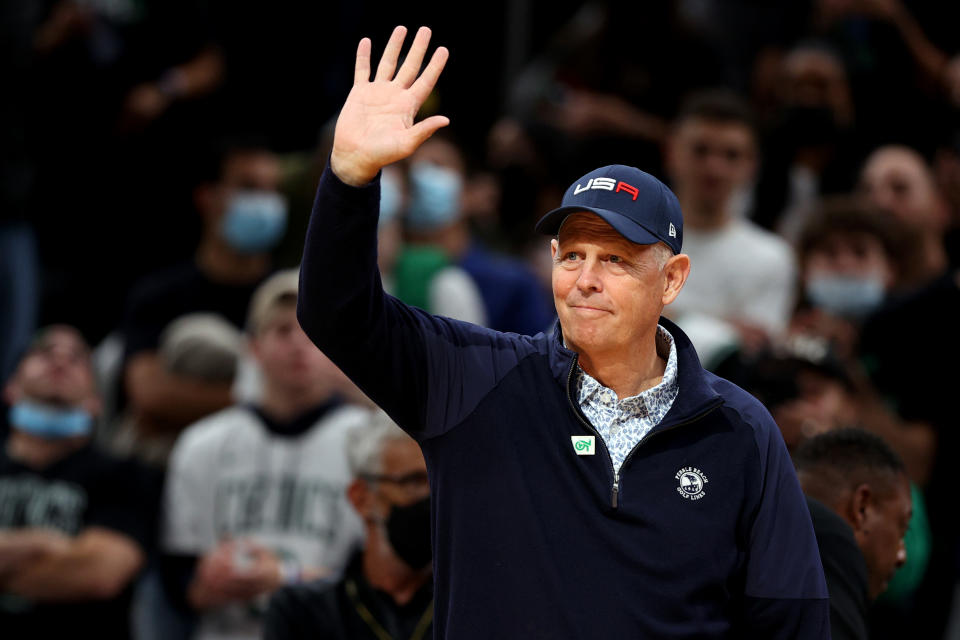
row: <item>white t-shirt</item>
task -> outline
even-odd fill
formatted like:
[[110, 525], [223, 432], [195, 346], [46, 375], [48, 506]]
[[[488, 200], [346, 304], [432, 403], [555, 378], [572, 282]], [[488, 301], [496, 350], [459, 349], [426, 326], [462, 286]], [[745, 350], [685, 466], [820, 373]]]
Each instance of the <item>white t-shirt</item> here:
[[[322, 568], [336, 575], [344, 568], [354, 547], [362, 541], [362, 522], [346, 498], [346, 489], [351, 479], [345, 448], [349, 433], [367, 423], [370, 417], [366, 409], [348, 406], [337, 407], [321, 416], [314, 426], [299, 435], [280, 435], [270, 431], [254, 411], [238, 405], [212, 415], [187, 428], [178, 440], [171, 455], [165, 492], [162, 546], [167, 553], [200, 556], [212, 550], [221, 540], [249, 538], [274, 551], [283, 560], [297, 562], [301, 567]], [[196, 637], [206, 640], [228, 638], [261, 638], [261, 615], [266, 601], [231, 605], [204, 613]]]
[[794, 251], [785, 240], [747, 220], [735, 219], [719, 230], [707, 231], [684, 229], [683, 250], [691, 258], [691, 273], [683, 289], [667, 311], [687, 332], [705, 365], [736, 335], [726, 321], [741, 320], [762, 327], [774, 337], [787, 327], [794, 303], [797, 272]]

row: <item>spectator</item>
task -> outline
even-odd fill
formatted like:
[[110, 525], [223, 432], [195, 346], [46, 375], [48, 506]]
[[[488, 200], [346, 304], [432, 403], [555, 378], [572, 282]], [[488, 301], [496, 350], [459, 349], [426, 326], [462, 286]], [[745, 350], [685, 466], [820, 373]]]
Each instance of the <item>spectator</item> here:
[[776, 105], [774, 112], [767, 117], [763, 140], [763, 162], [759, 174], [753, 219], [763, 226], [776, 230], [791, 242], [795, 240], [822, 195], [846, 193], [853, 188], [863, 155], [864, 141], [857, 135], [856, 114], [844, 61], [826, 44], [810, 40], [798, 45], [781, 58], [777, 66]]
[[[463, 186], [463, 168], [455, 148], [445, 145], [430, 157], [419, 159], [405, 171], [397, 166], [387, 170], [381, 201], [381, 219], [378, 229], [378, 249], [384, 252], [378, 260], [387, 268], [387, 285], [396, 296], [408, 303], [437, 314], [482, 324], [486, 324], [486, 314], [480, 292], [474, 280], [456, 264], [455, 253], [465, 240], [466, 229], [460, 217], [459, 203]], [[401, 207], [405, 203], [406, 218], [400, 219], [395, 214]]]
[[100, 405], [88, 348], [76, 330], [62, 324], [40, 331], [4, 388], [4, 398], [9, 404], [10, 431], [0, 455], [0, 627], [5, 638], [64, 638], [82, 631], [107, 639], [130, 638], [129, 607], [133, 582], [145, 560], [151, 541], [159, 485], [133, 463], [116, 460], [95, 450], [91, 442]]
[[885, 591], [893, 573], [907, 561], [904, 540], [912, 514], [911, 494], [903, 464], [898, 457], [879, 437], [858, 429], [842, 429], [813, 437], [793, 454], [800, 481], [808, 502], [824, 568], [830, 600], [831, 629], [834, 640], [867, 640], [867, 616], [869, 603]]
[[792, 330], [816, 334], [827, 338], [842, 358], [851, 358], [856, 347], [860, 323], [881, 307], [889, 293], [896, 290], [903, 272], [903, 227], [896, 219], [856, 199], [840, 198], [825, 201], [802, 230], [798, 243], [803, 301], [792, 321]]
[[186, 604], [201, 615], [197, 638], [258, 638], [266, 597], [281, 584], [319, 576], [336, 576], [344, 567], [354, 544], [360, 539], [360, 524], [347, 506], [344, 492], [350, 479], [344, 447], [348, 433], [366, 420], [366, 410], [342, 405], [338, 397], [347, 380], [306, 337], [295, 318], [298, 279], [296, 271], [283, 271], [272, 276], [258, 288], [251, 302], [248, 323], [250, 349], [264, 376], [264, 393], [258, 406], [232, 406], [189, 427], [180, 437], [171, 456], [166, 491], [162, 546], [167, 555], [166, 582], [174, 603]]
[[905, 146], [888, 145], [875, 150], [867, 159], [861, 171], [861, 189], [868, 200], [876, 206], [889, 211], [903, 222], [904, 233], [913, 236], [907, 246], [910, 253], [906, 256], [905, 265], [908, 269], [902, 275], [903, 284], [914, 288], [927, 283], [944, 274], [949, 264], [944, 238], [950, 223], [950, 210], [946, 199], [939, 191], [933, 170], [919, 153]]
[[486, 320], [480, 323], [497, 330], [531, 335], [546, 330], [554, 317], [545, 294], [531, 272], [521, 262], [492, 254], [472, 237], [467, 221], [463, 216], [461, 195], [467, 179], [466, 162], [461, 150], [446, 136], [438, 136], [425, 143], [411, 158], [410, 173], [411, 185], [407, 219], [408, 236], [413, 246], [429, 245], [442, 248], [451, 261], [470, 276], [481, 294]]
[[321, 581], [281, 588], [272, 598], [266, 619], [264, 636], [266, 640], [293, 640], [299, 638], [369, 640], [399, 640], [428, 638], [432, 636], [432, 570], [430, 549], [429, 488], [424, 458], [416, 442], [389, 419], [385, 413], [378, 412], [369, 428], [361, 432], [347, 445], [354, 480], [347, 490], [350, 502], [363, 520], [366, 537], [364, 549], [355, 553], [342, 579], [335, 583]]
[[870, 381], [857, 357], [862, 322], [879, 309], [900, 281], [903, 233], [897, 220], [855, 199], [827, 200], [802, 231], [799, 248], [805, 304], [800, 307], [791, 322], [791, 334], [824, 338], [850, 372], [856, 391], [858, 424], [880, 434], [904, 460], [911, 479], [922, 487], [929, 478], [935, 447], [935, 434], [929, 422], [918, 420], [905, 421], [903, 415], [895, 413]]
[[202, 311], [218, 313], [238, 328], [242, 327], [252, 292], [270, 271], [269, 251], [283, 235], [286, 219], [286, 204], [277, 191], [280, 181], [280, 165], [276, 156], [260, 146], [237, 145], [225, 148], [217, 157], [205, 181], [196, 188], [195, 200], [203, 221], [203, 234], [194, 260], [146, 277], [132, 292], [121, 331], [125, 343], [124, 384], [137, 429], [142, 433], [177, 434], [185, 425], [231, 404], [230, 384], [204, 382], [174, 374], [164, 367], [158, 349], [162, 332], [175, 319], [185, 314]]
[[745, 104], [734, 95], [724, 92], [710, 92], [693, 97], [682, 109], [666, 147], [666, 163], [685, 217], [685, 250], [696, 266], [689, 281], [669, 314], [685, 326], [707, 368], [717, 363], [724, 353], [737, 345], [754, 352], [786, 328], [793, 301], [793, 288], [796, 275], [792, 250], [782, 239], [746, 220], [737, 210], [737, 198], [745, 192], [753, 177], [756, 165], [757, 139], [751, 116]]

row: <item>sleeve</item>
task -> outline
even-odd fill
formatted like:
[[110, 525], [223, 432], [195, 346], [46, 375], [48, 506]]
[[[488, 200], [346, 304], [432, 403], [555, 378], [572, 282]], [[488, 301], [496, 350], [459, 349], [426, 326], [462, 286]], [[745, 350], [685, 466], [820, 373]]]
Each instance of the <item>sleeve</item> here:
[[214, 484], [211, 474], [214, 467], [208, 457], [194, 426], [188, 428], [178, 440], [171, 454], [164, 493], [161, 532], [161, 550], [170, 554], [200, 556], [213, 547], [217, 541], [214, 518], [215, 511]]
[[420, 440], [442, 434], [461, 421], [521, 358], [537, 349], [529, 339], [499, 333], [464, 322], [431, 315], [384, 293], [377, 265], [376, 231], [379, 196], [379, 180], [358, 188], [344, 184], [327, 168], [321, 178], [307, 234], [301, 267], [297, 317], [308, 336], [360, 389], [405, 429]]
[[780, 333], [787, 327], [795, 301], [796, 266], [792, 249], [785, 243], [778, 242], [775, 250], [771, 248], [767, 264], [758, 275], [756, 285], [746, 298], [742, 312], [744, 317], [759, 324], [771, 333]]
[[439, 271], [434, 277], [429, 287], [430, 309], [438, 315], [449, 317], [480, 325], [487, 324], [485, 309], [480, 293], [471, 277], [464, 271], [457, 267], [449, 266]]
[[797, 640], [830, 639], [829, 604], [823, 570], [809, 512], [786, 447], [776, 425], [765, 409], [759, 406], [754, 430], [759, 457], [759, 500], [748, 534], [746, 577], [743, 618], [746, 632], [743, 637], [771, 640]]

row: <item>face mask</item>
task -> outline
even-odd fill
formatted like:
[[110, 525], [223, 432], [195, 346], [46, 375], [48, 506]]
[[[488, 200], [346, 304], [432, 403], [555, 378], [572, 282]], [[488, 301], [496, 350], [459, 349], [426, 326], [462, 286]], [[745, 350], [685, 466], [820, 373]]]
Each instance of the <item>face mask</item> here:
[[464, 182], [458, 173], [450, 169], [427, 163], [419, 163], [410, 168], [410, 202], [407, 213], [407, 222], [413, 230], [429, 230], [441, 227], [454, 221], [459, 213], [460, 198]]
[[430, 540], [430, 498], [426, 497], [422, 500], [406, 506], [393, 505], [386, 522], [386, 527], [389, 541], [398, 557], [411, 568], [415, 570], [421, 569], [429, 563], [432, 556]]
[[835, 315], [852, 320], [861, 320], [882, 304], [885, 295], [884, 285], [881, 278], [874, 276], [861, 277], [825, 275], [812, 278], [806, 286], [806, 295], [815, 306]]
[[220, 227], [221, 235], [234, 250], [243, 253], [257, 253], [270, 250], [279, 243], [286, 229], [287, 217], [287, 206], [282, 196], [276, 193], [267, 191], [238, 191], [231, 196]]
[[8, 419], [11, 425], [19, 430], [39, 437], [53, 439], [88, 435], [92, 431], [93, 423], [93, 418], [91, 414], [83, 409], [75, 408], [66, 409], [29, 401], [22, 401], [13, 405], [9, 410]]

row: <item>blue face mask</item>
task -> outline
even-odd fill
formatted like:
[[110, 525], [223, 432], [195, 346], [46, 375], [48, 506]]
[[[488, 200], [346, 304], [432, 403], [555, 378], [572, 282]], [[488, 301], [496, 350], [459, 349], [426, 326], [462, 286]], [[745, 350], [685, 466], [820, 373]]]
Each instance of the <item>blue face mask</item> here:
[[286, 202], [280, 194], [268, 191], [238, 191], [231, 196], [224, 216], [221, 222], [220, 232], [225, 241], [235, 250], [242, 253], [256, 253], [268, 251], [277, 245], [282, 238], [286, 229], [288, 212]]
[[54, 439], [89, 435], [93, 427], [93, 417], [89, 412], [78, 408], [62, 408], [30, 401], [21, 401], [11, 407], [8, 415], [9, 423], [18, 430], [43, 438]]
[[460, 198], [464, 182], [458, 173], [450, 169], [427, 163], [419, 163], [412, 166], [409, 173], [410, 183], [410, 202], [407, 213], [407, 222], [412, 230], [430, 230], [445, 226], [457, 218], [460, 208]]
[[855, 320], [863, 319], [882, 304], [885, 296], [885, 287], [881, 278], [874, 276], [865, 276], [861, 277], [851, 276], [825, 275], [813, 277], [809, 280], [806, 287], [806, 295], [813, 305], [839, 317]]

